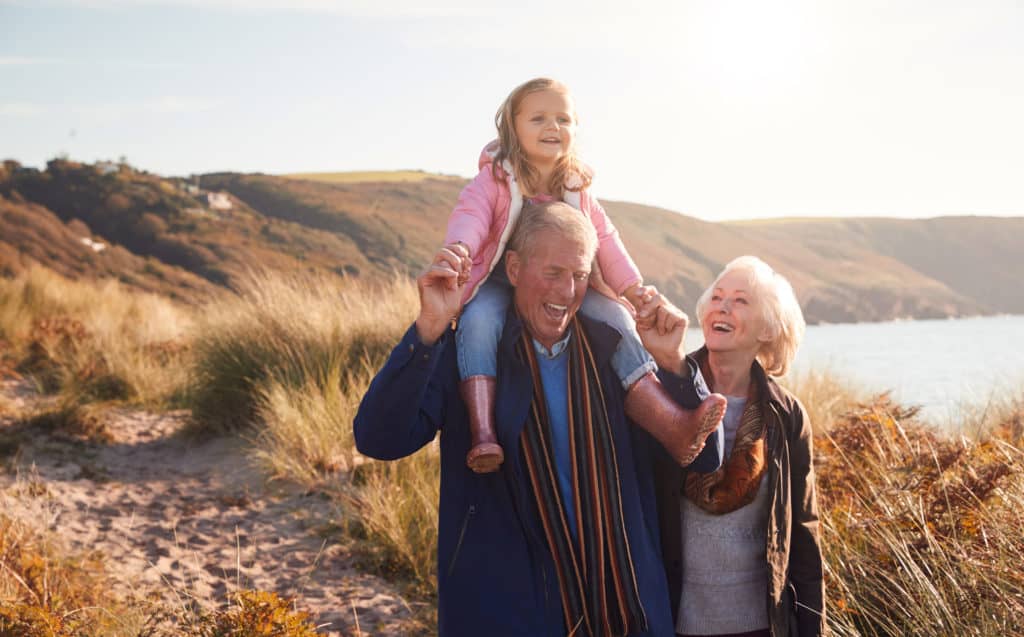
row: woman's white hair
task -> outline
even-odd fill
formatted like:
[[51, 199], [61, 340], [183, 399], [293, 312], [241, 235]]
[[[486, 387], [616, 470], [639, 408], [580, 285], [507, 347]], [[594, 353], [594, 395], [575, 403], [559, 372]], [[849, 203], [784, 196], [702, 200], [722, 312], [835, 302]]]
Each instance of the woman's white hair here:
[[763, 343], [756, 357], [769, 375], [782, 376], [787, 372], [803, 339], [806, 325], [800, 306], [789, 282], [761, 259], [750, 255], [738, 257], [729, 263], [697, 300], [696, 313], [699, 322], [707, 307], [713, 291], [727, 274], [738, 271], [746, 275], [751, 294], [757, 301], [762, 310], [764, 318], [771, 332], [770, 340]]

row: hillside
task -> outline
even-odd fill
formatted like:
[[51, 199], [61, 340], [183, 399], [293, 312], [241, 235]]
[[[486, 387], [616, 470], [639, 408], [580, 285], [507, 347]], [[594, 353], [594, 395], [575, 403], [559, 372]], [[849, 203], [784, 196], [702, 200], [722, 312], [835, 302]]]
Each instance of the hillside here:
[[[216, 173], [192, 179], [164, 178], [122, 166], [92, 165], [54, 159], [42, 172], [7, 161], [0, 174], [0, 267], [8, 275], [29, 262], [41, 262], [69, 276], [115, 276], [149, 290], [189, 300], [219, 287], [233, 288], [255, 266], [290, 272], [330, 271], [340, 275], [371, 279], [418, 271], [443, 239], [445, 221], [465, 180], [416, 172], [276, 176], [261, 174]], [[663, 209], [607, 200], [605, 206], [646, 278], [689, 311], [700, 292], [727, 261], [742, 254], [758, 254], [791, 279], [810, 322], [839, 322], [1024, 312], [1024, 291], [1016, 282], [1016, 273], [1024, 270], [1024, 218], [852, 219], [796, 219], [712, 224]], [[111, 246], [96, 253], [82, 238]]]
[[111, 245], [93, 233], [85, 223], [77, 219], [65, 223], [47, 208], [15, 198], [10, 200], [0, 193], [0, 276], [12, 276], [33, 264], [41, 264], [69, 278], [113, 278], [148, 292], [162, 294], [178, 301], [193, 302], [210, 296], [217, 288], [212, 283], [184, 269], [166, 264], [153, 257], [141, 257], [118, 245]]
[[[809, 322], [852, 322], [906, 317], [925, 318], [1024, 311], [1024, 290], [1003, 288], [1003, 297], [988, 292], [989, 286], [970, 287], [971, 277], [991, 276], [1002, 282], [1012, 273], [1024, 270], [1024, 254], [1007, 248], [1008, 244], [1024, 245], [1024, 218], [998, 219], [975, 218], [931, 220], [844, 219], [815, 221], [785, 220], [739, 223], [710, 223], [661, 209], [622, 202], [606, 201], [606, 208], [619, 228], [625, 242], [646, 277], [687, 308], [692, 308], [698, 295], [727, 262], [743, 253], [760, 256], [792, 281]], [[894, 224], [903, 228], [902, 234], [891, 229]], [[958, 252], [947, 255], [945, 249]]]

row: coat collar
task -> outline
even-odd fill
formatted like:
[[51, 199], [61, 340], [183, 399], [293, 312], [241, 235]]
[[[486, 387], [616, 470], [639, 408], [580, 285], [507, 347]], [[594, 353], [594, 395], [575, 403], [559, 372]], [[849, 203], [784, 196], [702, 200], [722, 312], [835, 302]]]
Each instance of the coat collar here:
[[[751, 366], [751, 377], [757, 391], [756, 395], [762, 397], [765, 403], [774, 403], [777, 409], [787, 411], [785, 395], [783, 390], [774, 379], [767, 375], [760, 363], [755, 359]], [[707, 360], [708, 352], [706, 345], [690, 354], [698, 364]]]

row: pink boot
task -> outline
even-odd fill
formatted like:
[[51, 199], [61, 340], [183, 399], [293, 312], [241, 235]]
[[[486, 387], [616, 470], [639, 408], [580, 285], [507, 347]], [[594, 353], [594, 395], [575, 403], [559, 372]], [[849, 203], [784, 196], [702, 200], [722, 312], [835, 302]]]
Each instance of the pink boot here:
[[625, 412], [632, 421], [652, 435], [681, 466], [689, 465], [703, 449], [706, 439], [720, 423], [725, 413], [727, 402], [725, 397], [719, 394], [710, 394], [695, 411], [683, 409], [671, 397], [654, 373], [648, 373], [635, 383], [627, 392], [625, 400]]
[[460, 385], [460, 393], [468, 411], [471, 440], [471, 448], [466, 457], [467, 466], [477, 473], [490, 473], [498, 470], [504, 459], [504, 453], [497, 441], [494, 419], [494, 411], [496, 388], [496, 380], [493, 376], [477, 375], [464, 379]]

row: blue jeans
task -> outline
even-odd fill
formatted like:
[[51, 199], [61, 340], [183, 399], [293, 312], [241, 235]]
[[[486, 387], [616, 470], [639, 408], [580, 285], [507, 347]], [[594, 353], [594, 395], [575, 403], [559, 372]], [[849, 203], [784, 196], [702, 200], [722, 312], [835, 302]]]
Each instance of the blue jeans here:
[[[496, 376], [496, 351], [504, 326], [504, 320], [512, 295], [512, 288], [499, 263], [489, 278], [481, 285], [472, 301], [466, 305], [458, 322], [456, 334], [460, 380], [477, 375]], [[646, 374], [658, 370], [654, 359], [641, 344], [633, 319], [624, 306], [591, 289], [587, 289], [580, 311], [589, 318], [603, 322], [619, 332], [622, 337], [611, 359], [611, 364], [626, 390]]]

